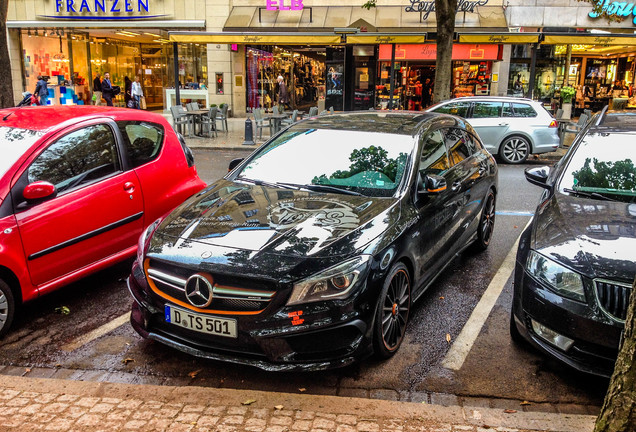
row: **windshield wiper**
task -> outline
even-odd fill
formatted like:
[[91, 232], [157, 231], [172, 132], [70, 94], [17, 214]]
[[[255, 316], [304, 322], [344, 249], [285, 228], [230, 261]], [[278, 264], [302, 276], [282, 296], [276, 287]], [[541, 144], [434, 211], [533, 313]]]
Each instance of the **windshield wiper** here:
[[619, 201], [615, 199], [596, 192], [590, 192], [578, 190], [576, 190], [568, 188], [563, 188], [564, 192], [575, 195], [589, 198], [593, 198], [601, 200], [614, 201]]
[[282, 185], [286, 185], [299, 188], [307, 189], [313, 191], [328, 191], [343, 194], [355, 195], [360, 196], [366, 196], [358, 192], [347, 189], [335, 187], [334, 186], [318, 184], [304, 184], [304, 185], [288, 183], [281, 183]]
[[274, 187], [298, 190], [300, 188], [294, 185], [285, 183], [280, 183], [274, 182], [274, 183], [256, 179], [252, 179], [243, 177], [237, 177], [236, 180], [251, 183], [259, 186], [263, 186]]

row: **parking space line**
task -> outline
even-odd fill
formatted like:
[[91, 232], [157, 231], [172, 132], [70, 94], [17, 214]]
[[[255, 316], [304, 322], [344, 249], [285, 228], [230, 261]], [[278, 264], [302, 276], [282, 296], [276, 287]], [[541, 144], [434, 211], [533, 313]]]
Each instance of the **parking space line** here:
[[[503, 289], [514, 269], [516, 253], [521, 234], [517, 239], [495, 275], [457, 338], [453, 343], [446, 355], [441, 364], [445, 368], [453, 370], [459, 370], [462, 366], [465, 360]], [[531, 223], [532, 218], [522, 231]]]
[[70, 352], [75, 350], [104, 335], [128, 322], [130, 318], [130, 312], [126, 312], [126, 313], [80, 337], [68, 344], [62, 346], [62, 350]]

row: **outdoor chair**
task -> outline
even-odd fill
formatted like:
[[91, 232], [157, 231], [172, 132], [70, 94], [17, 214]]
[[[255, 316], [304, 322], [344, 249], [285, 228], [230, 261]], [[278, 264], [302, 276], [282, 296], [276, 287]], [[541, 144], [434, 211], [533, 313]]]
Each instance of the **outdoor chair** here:
[[272, 130], [273, 126], [270, 120], [264, 118], [263, 110], [259, 108], [255, 108], [253, 112], [254, 116], [255, 123], [256, 129], [256, 133], [259, 137], [259, 139], [262, 139], [262, 134], [265, 127], [269, 127], [269, 135], [272, 136]]
[[185, 125], [187, 128], [191, 128], [191, 123], [189, 117], [185, 113], [184, 108], [180, 105], [170, 106], [171, 111], [173, 120], [173, 124], [177, 131], [183, 135], [185, 133], [181, 127]]
[[308, 115], [310, 117], [316, 116], [318, 113], [318, 107], [314, 106], [310, 107]]
[[330, 108], [329, 106], [329, 112], [330, 114], [334, 114], [334, 109], [332, 105]]
[[218, 108], [216, 107], [211, 107], [207, 115], [202, 115], [200, 120], [201, 124], [201, 134], [206, 133], [208, 137], [211, 137], [213, 131], [215, 136], [218, 136], [216, 124], [216, 120]]
[[285, 119], [284, 118], [281, 122], [281, 125], [286, 126], [293, 124], [298, 121], [298, 117], [299, 113], [297, 109], [296, 109], [294, 110], [293, 110], [291, 118]]
[[561, 146], [563, 146], [565, 140], [566, 134], [571, 133], [576, 134], [584, 128], [588, 120], [588, 116], [585, 114], [581, 114], [577, 122], [564, 123], [564, 127], [562, 131], [561, 140]]
[[222, 128], [224, 127], [226, 132], [228, 132], [228, 124], [227, 117], [229, 106], [228, 104], [223, 104], [221, 108], [221, 111], [217, 113], [216, 120], [220, 120]]

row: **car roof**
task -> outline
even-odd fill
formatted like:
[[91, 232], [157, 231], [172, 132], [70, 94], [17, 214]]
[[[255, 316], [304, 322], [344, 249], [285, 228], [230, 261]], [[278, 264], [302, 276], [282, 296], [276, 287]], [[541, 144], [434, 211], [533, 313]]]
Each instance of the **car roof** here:
[[66, 126], [66, 123], [75, 123], [93, 118], [106, 117], [116, 120], [128, 120], [132, 119], [158, 122], [164, 117], [157, 114], [145, 111], [122, 108], [94, 106], [57, 106], [36, 106], [4, 109], [0, 109], [0, 126], [10, 127], [45, 132], [61, 126]]
[[513, 102], [535, 103], [539, 103], [539, 102], [528, 98], [524, 98], [507, 96], [465, 96], [443, 101], [444, 103], [454, 101], [459, 101], [463, 100], [470, 101], [490, 101]]
[[592, 125], [589, 129], [598, 130], [607, 130], [627, 132], [636, 132], [636, 113], [629, 111], [616, 111], [612, 112], [606, 112], [593, 117], [591, 121]]
[[434, 122], [442, 122], [446, 126], [462, 126], [466, 123], [461, 119], [451, 115], [413, 111], [357, 111], [353, 112], [317, 116], [296, 123], [295, 127], [323, 129], [331, 129], [370, 132], [415, 136], [421, 128]]

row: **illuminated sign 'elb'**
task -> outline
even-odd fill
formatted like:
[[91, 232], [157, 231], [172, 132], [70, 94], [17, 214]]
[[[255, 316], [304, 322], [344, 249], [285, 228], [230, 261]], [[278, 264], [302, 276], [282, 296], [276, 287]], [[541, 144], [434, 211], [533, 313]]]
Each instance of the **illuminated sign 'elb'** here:
[[[602, 4], [602, 12], [606, 12], [608, 16], [627, 17], [631, 15], [635, 15], [632, 21], [636, 26], [636, 14], [634, 14], [634, 3], [621, 2], [606, 0], [599, 0], [596, 4]], [[602, 14], [592, 11], [587, 15], [591, 18], [597, 18]]]
[[[270, 0], [266, 0], [266, 10], [278, 10], [282, 11], [291, 10], [303, 10], [304, 6], [303, 4], [303, 0]], [[289, 6], [286, 6], [286, 3], [289, 1]]]
[[79, 1], [73, 0], [55, 0], [57, 13], [81, 13], [112, 12], [149, 12], [149, 0], [83, 0]]

